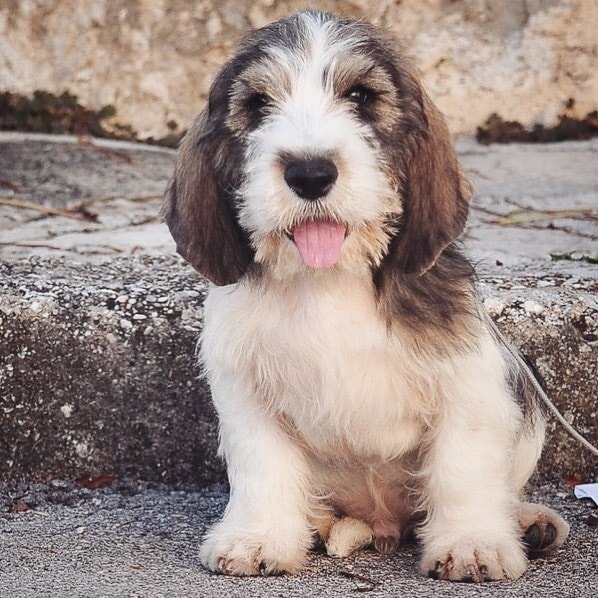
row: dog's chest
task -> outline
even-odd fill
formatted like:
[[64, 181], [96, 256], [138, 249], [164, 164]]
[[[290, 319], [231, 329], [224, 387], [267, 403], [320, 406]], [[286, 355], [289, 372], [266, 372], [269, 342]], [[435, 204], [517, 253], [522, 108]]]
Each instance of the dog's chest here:
[[[257, 400], [292, 423], [301, 439], [316, 450], [326, 452], [347, 449], [358, 454], [391, 458], [411, 450], [422, 432], [418, 415], [419, 395], [424, 385], [417, 373], [418, 366], [398, 340], [392, 337], [378, 314], [373, 293], [368, 286], [340, 279], [333, 285], [306, 285], [284, 292], [262, 292], [240, 287], [221, 304], [215, 315], [221, 331], [235, 347], [235, 375], [242, 377], [247, 388], [253, 389]], [[239, 322], [240, 315], [247, 321]]]

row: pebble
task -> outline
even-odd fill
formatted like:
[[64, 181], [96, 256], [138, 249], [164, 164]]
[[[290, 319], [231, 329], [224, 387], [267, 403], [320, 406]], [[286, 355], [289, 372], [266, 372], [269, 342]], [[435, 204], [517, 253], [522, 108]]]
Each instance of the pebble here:
[[523, 303], [523, 307], [526, 313], [533, 315], [538, 315], [545, 311], [545, 307], [537, 302], [532, 300], [528, 300]]
[[486, 309], [490, 315], [499, 316], [503, 313], [506, 305], [506, 300], [493, 297], [489, 297], [484, 300], [484, 305]]
[[69, 404], [64, 404], [60, 409], [60, 410], [65, 418], [68, 419], [71, 417], [73, 410], [73, 405]]

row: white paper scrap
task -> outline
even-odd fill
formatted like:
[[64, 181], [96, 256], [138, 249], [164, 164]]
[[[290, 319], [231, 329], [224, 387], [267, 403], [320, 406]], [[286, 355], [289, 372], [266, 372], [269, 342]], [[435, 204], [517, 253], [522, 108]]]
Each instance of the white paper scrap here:
[[576, 485], [574, 488], [574, 493], [576, 498], [580, 499], [585, 498], [591, 498], [598, 507], [598, 483], [591, 483], [589, 484]]

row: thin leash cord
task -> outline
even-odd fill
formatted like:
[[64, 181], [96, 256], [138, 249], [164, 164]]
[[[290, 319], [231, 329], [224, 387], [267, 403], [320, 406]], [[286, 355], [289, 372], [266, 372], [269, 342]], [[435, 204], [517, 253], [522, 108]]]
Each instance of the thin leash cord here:
[[492, 328], [498, 337], [516, 361], [520, 365], [542, 400], [557, 420], [567, 431], [570, 435], [588, 450], [596, 456], [598, 456], [598, 448], [593, 445], [570, 424], [555, 406], [541, 386], [528, 365], [521, 356], [512, 346], [498, 328], [491, 318], [486, 316]]

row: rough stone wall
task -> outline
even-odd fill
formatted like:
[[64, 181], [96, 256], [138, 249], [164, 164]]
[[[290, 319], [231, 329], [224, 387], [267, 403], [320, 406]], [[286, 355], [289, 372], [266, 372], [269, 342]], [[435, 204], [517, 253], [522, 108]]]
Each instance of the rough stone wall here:
[[0, 89], [28, 93], [38, 88], [58, 92], [68, 89], [93, 108], [112, 103], [117, 108], [119, 120], [133, 125], [143, 135], [163, 135], [167, 130], [166, 123], [173, 120], [182, 129], [203, 106], [212, 76], [232, 51], [241, 34], [249, 28], [260, 26], [307, 4], [352, 17], [366, 17], [394, 31], [404, 39], [419, 62], [429, 91], [447, 116], [454, 133], [470, 133], [493, 112], [526, 123], [554, 121], [569, 98], [575, 99], [578, 116], [596, 108], [598, 94], [597, 43], [598, 13], [594, 0], [328, 0], [307, 2], [295, 0], [190, 0], [0, 0]]

